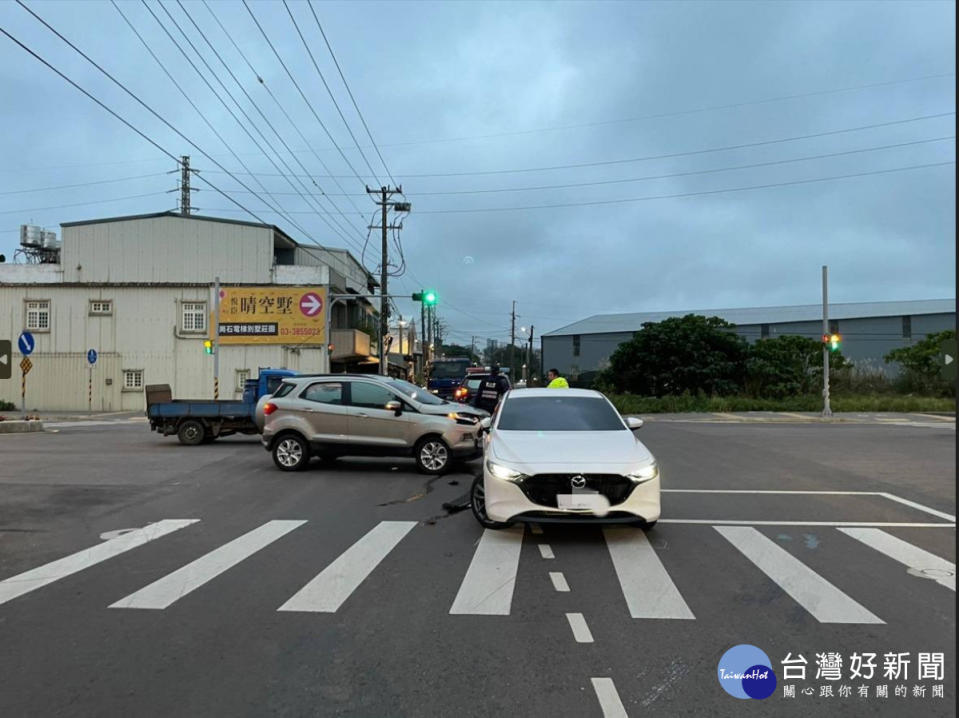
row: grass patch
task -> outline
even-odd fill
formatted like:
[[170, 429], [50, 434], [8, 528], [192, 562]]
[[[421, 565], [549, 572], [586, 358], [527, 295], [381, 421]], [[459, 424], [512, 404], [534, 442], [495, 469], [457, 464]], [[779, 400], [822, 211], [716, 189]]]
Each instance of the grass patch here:
[[[819, 394], [797, 396], [780, 399], [769, 399], [741, 396], [713, 397], [684, 395], [680, 396], [647, 397], [625, 394], [607, 394], [608, 398], [622, 414], [663, 413], [769, 411], [819, 412], [822, 408], [822, 398]], [[831, 397], [830, 404], [833, 412], [956, 412], [956, 399], [924, 396], [880, 395], [841, 395]]]

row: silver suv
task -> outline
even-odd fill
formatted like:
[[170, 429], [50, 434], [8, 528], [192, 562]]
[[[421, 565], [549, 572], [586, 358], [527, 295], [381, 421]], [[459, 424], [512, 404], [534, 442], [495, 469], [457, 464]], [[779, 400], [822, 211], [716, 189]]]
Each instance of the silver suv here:
[[443, 473], [454, 459], [472, 459], [482, 454], [479, 420], [489, 415], [485, 411], [442, 400], [422, 388], [405, 381], [377, 375], [352, 374], [330, 374], [288, 377], [272, 395], [261, 400], [256, 408], [256, 421], [262, 428], [262, 444], [272, 455], [277, 467], [285, 471], [302, 470], [314, 455], [327, 459], [349, 455], [412, 456], [421, 472], [434, 474]]

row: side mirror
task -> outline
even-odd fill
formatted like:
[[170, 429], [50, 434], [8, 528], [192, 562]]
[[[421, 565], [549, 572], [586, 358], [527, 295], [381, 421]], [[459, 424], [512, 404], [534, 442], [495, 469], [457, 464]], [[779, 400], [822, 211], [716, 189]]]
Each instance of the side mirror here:
[[482, 431], [487, 432], [491, 429], [492, 419], [489, 417], [485, 417], [480, 420], [479, 424]]
[[384, 408], [387, 410], [393, 411], [396, 416], [402, 415], [402, 405], [400, 401], [395, 400], [391, 400], [385, 404]]
[[627, 417], [626, 422], [629, 429], [633, 431], [637, 430], [643, 427], [644, 423], [642, 419], [635, 417]]

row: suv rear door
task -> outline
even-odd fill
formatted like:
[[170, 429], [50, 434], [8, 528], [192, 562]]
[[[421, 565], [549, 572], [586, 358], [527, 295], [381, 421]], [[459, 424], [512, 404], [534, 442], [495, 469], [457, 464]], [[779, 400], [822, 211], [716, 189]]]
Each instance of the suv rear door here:
[[295, 406], [287, 410], [298, 412], [311, 430], [310, 441], [318, 443], [345, 443], [349, 441], [348, 420], [348, 407], [346, 403], [346, 382], [325, 380], [311, 383], [298, 394]]
[[[418, 413], [403, 398], [381, 382], [357, 379], [349, 381], [349, 434], [352, 443], [384, 448], [391, 447], [411, 447], [416, 435]], [[398, 417], [393, 411], [385, 409], [386, 402], [397, 401], [403, 405], [403, 411]]]

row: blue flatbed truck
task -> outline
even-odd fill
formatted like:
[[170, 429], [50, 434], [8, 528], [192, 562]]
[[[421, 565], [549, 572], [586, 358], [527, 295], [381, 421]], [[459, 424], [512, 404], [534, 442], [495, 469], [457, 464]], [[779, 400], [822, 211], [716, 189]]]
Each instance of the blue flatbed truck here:
[[256, 434], [258, 430], [254, 420], [254, 413], [257, 402], [261, 396], [273, 393], [284, 378], [296, 375], [296, 371], [281, 369], [261, 369], [256, 379], [246, 379], [242, 400], [173, 400], [170, 385], [149, 385], [145, 387], [147, 406], [146, 414], [152, 430], [167, 436], [175, 434], [183, 445], [193, 446], [213, 441], [217, 438], [237, 433]]

